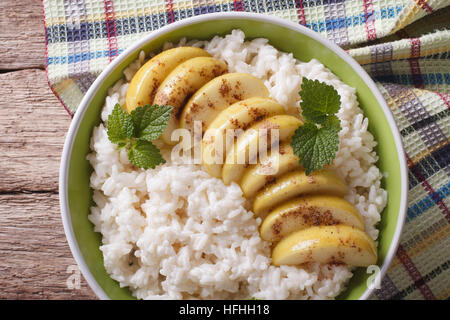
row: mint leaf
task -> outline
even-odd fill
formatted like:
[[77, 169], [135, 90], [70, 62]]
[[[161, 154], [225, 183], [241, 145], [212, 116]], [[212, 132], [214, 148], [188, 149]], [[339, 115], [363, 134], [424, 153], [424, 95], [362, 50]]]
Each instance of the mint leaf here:
[[331, 86], [317, 80], [310, 80], [304, 77], [303, 76], [300, 94], [302, 101], [300, 105], [302, 110], [302, 114], [305, 119], [320, 124], [324, 124], [328, 122], [328, 117], [338, 112], [341, 104], [340, 97], [335, 89]]
[[338, 133], [339, 129], [336, 125], [331, 122], [319, 128], [313, 122], [306, 122], [296, 130], [291, 142], [295, 155], [299, 156], [299, 161], [305, 169], [307, 175], [315, 171], [321, 170], [325, 164], [331, 164], [336, 155], [338, 149], [339, 141]]
[[134, 134], [136, 138], [138, 138], [149, 141], [157, 139], [161, 135], [164, 130], [171, 115], [173, 109], [171, 106], [157, 105], [146, 105], [141, 107], [138, 107], [131, 112], [131, 118], [132, 118], [135, 130]]
[[132, 138], [134, 133], [134, 127], [133, 122], [131, 116], [127, 112], [123, 110], [120, 104], [116, 104], [111, 114], [109, 115], [107, 123], [107, 132], [109, 140], [114, 143], [119, 144], [119, 148], [124, 146], [128, 140]]
[[131, 147], [128, 152], [128, 157], [131, 163], [136, 166], [145, 169], [151, 168], [153, 169], [160, 164], [165, 163], [165, 161], [160, 152], [160, 151], [152, 142], [143, 140], [136, 140]]
[[338, 133], [341, 130], [340, 121], [340, 120], [337, 116], [333, 115], [332, 115], [328, 117], [326, 124], [327, 125], [337, 128], [336, 129]]

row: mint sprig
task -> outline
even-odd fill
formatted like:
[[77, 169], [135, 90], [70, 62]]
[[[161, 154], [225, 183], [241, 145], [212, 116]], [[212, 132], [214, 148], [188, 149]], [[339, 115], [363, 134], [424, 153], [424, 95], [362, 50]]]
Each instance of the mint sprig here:
[[120, 104], [116, 104], [111, 114], [109, 115], [107, 123], [107, 132], [109, 140], [113, 143], [117, 144], [119, 148], [127, 148], [129, 161], [134, 165], [142, 169], [155, 168], [156, 166], [165, 162], [159, 150], [151, 141], [157, 139], [163, 132], [171, 115], [172, 110], [172, 106], [148, 105], [138, 107], [129, 114], [123, 110]]
[[323, 166], [331, 164], [335, 157], [338, 150], [339, 142], [339, 138], [338, 134], [341, 129], [340, 121], [335, 114], [339, 111], [340, 105], [340, 97], [336, 90], [331, 86], [316, 80], [309, 80], [303, 76], [301, 89], [300, 93], [302, 100], [300, 105], [302, 109], [302, 114], [306, 121], [295, 132], [292, 138], [291, 143], [295, 155], [299, 156], [299, 162], [304, 168], [307, 175], [323, 169]]

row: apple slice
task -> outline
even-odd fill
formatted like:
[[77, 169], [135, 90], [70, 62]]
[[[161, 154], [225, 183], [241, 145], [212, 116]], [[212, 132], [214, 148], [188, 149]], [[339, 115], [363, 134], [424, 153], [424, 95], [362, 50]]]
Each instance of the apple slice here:
[[195, 57], [180, 64], [170, 72], [161, 84], [156, 93], [152, 104], [165, 105], [169, 105], [173, 107], [172, 114], [161, 137], [164, 142], [172, 145], [177, 143], [177, 141], [171, 141], [171, 132], [179, 127], [179, 118], [180, 110], [184, 107], [186, 102], [189, 97], [205, 84], [211, 80], [227, 72], [227, 65], [222, 61], [209, 57]]
[[282, 239], [275, 247], [272, 252], [272, 261], [275, 266], [286, 265], [297, 265], [310, 262], [346, 264], [352, 266], [367, 266], [376, 264], [377, 260], [377, 252], [375, 243], [367, 234], [359, 229], [350, 226], [340, 225], [335, 225], [331, 226], [316, 226], [298, 231]]
[[294, 199], [283, 204], [275, 208], [264, 220], [260, 228], [260, 234], [262, 239], [269, 241], [278, 241], [289, 234], [312, 226], [342, 224], [351, 226], [364, 231], [364, 222], [362, 217], [356, 208], [349, 202], [342, 198], [330, 195], [311, 195]]
[[257, 164], [251, 165], [246, 169], [239, 184], [244, 194], [247, 199], [254, 197], [267, 183], [284, 174], [285, 173], [302, 167], [297, 156], [294, 154], [289, 140], [280, 145], [277, 151], [272, 150], [268, 156], [260, 160]]
[[[244, 100], [253, 97], [269, 97], [269, 91], [261, 80], [251, 75], [243, 73], [228, 73], [212, 80], [195, 92], [187, 103], [180, 117], [180, 126], [194, 133], [194, 121], [200, 121], [202, 125], [203, 134], [206, 129], [221, 111], [238, 101]], [[201, 137], [194, 137], [197, 141], [201, 141]]]
[[[253, 97], [248, 99], [237, 102], [220, 112], [207, 129], [202, 141], [202, 163], [208, 173], [217, 178], [221, 178], [223, 163], [225, 159], [227, 150], [225, 150], [226, 142], [225, 138], [227, 130], [234, 129], [240, 129], [244, 130], [256, 122], [271, 116], [285, 113], [284, 107], [271, 99], [258, 97]], [[214, 151], [221, 147], [221, 156]]]
[[[246, 168], [251, 161], [257, 161], [258, 157], [260, 141], [261, 137], [267, 137], [267, 149], [276, 141], [271, 141], [273, 137], [271, 130], [278, 130], [278, 135], [279, 141], [275, 142], [278, 143], [291, 138], [295, 131], [303, 122], [294, 116], [286, 115], [276, 115], [256, 123], [239, 136], [232, 149], [227, 155], [225, 163], [222, 170], [222, 178], [225, 184], [229, 184], [234, 181], [239, 183]], [[266, 131], [261, 131], [263, 129]]]
[[343, 197], [346, 192], [346, 186], [344, 182], [336, 173], [328, 169], [325, 169], [318, 172], [314, 172], [308, 176], [305, 173], [304, 169], [298, 169], [295, 171], [287, 173], [278, 178], [272, 183], [268, 185], [256, 195], [253, 205], [253, 211], [255, 215], [264, 218], [270, 209], [276, 207], [281, 203], [300, 195], [324, 193]]

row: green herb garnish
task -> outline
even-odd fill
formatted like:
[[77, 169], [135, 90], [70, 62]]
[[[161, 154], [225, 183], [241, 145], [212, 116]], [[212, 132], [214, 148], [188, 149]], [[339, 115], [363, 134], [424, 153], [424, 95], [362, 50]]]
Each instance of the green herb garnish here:
[[340, 105], [340, 97], [335, 89], [331, 86], [316, 80], [310, 80], [304, 77], [302, 80], [301, 93], [302, 101], [300, 105], [302, 109], [302, 114], [306, 122], [297, 129], [292, 138], [291, 144], [295, 155], [299, 156], [299, 161], [305, 169], [307, 175], [322, 169], [324, 165], [331, 164], [335, 157], [338, 149], [339, 143], [338, 132], [341, 130], [340, 121], [335, 114], [339, 111]]
[[108, 117], [107, 128], [108, 137], [111, 142], [117, 144], [119, 149], [127, 148], [129, 161], [134, 165], [142, 169], [155, 168], [156, 166], [165, 162], [159, 150], [151, 141], [157, 139], [163, 132], [171, 115], [172, 110], [172, 106], [148, 105], [138, 107], [129, 114], [123, 110], [120, 104], [116, 104], [112, 112]]

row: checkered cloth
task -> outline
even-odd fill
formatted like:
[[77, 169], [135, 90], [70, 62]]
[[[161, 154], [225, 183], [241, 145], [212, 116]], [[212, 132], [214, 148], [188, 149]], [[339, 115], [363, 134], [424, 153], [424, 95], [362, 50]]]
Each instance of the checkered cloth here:
[[450, 13], [449, 0], [237, 0], [165, 0], [43, 0], [47, 49], [46, 62], [49, 85], [71, 115], [95, 78], [112, 60], [137, 39], [165, 25], [181, 19], [210, 12], [231, 11], [243, 11], [263, 13], [284, 18], [312, 29], [346, 49], [376, 81], [395, 117], [404, 142], [409, 169], [409, 199], [406, 223], [398, 251], [380, 290], [375, 291], [372, 299], [448, 299], [450, 295], [450, 225], [449, 201], [450, 187], [450, 119], [450, 59]]

